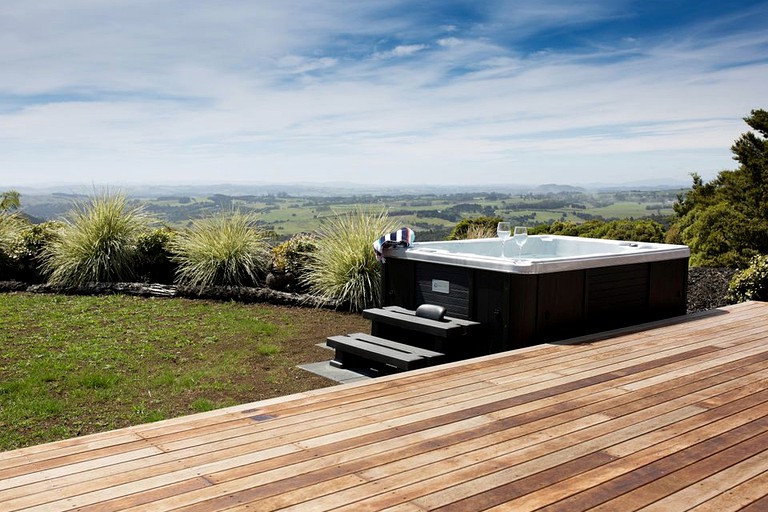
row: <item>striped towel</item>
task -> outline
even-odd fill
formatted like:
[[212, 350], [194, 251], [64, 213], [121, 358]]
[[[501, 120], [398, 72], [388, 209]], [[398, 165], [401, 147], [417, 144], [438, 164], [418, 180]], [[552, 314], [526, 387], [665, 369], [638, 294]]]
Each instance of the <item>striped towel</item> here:
[[407, 247], [411, 246], [415, 239], [415, 233], [410, 228], [402, 227], [396, 231], [382, 236], [377, 240], [372, 243], [377, 260], [384, 264], [385, 260], [382, 253], [384, 248], [401, 247]]

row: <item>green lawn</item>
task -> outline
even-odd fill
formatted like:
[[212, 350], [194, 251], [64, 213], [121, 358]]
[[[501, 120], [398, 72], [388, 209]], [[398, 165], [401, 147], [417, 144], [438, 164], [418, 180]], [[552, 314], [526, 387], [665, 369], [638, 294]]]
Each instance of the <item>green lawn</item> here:
[[315, 346], [329, 335], [368, 328], [366, 323], [357, 315], [322, 310], [177, 299], [148, 299], [117, 295], [91, 297], [26, 294], [0, 294], [0, 451], [34, 444], [303, 391], [333, 383], [294, 368], [296, 364], [330, 359], [331, 353]]

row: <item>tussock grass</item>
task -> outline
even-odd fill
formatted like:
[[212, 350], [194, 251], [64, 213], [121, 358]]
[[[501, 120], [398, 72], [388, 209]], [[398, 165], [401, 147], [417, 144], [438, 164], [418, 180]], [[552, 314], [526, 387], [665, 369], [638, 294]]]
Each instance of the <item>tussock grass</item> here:
[[468, 227], [466, 234], [466, 239], [476, 239], [493, 238], [497, 237], [497, 233], [495, 228], [487, 225], [480, 225], [476, 224]]
[[10, 247], [12, 243], [18, 235], [27, 225], [24, 219], [16, 213], [0, 212], [0, 251], [6, 254], [10, 251]]
[[213, 285], [246, 286], [258, 283], [268, 267], [271, 257], [271, 251], [267, 234], [255, 225], [256, 219], [253, 215], [236, 212], [228, 215], [222, 214], [195, 221], [190, 229], [179, 232], [171, 242], [171, 250], [178, 265], [176, 280], [179, 284], [204, 287]]
[[384, 234], [394, 231], [397, 227], [396, 221], [390, 219], [386, 210], [373, 210], [358, 206], [354, 210], [328, 218], [318, 231], [319, 237], [316, 250], [308, 255], [312, 259], [308, 271], [303, 278], [313, 294], [324, 299], [335, 300], [348, 306], [351, 311], [358, 311], [379, 304], [381, 300], [380, 264], [376, 259], [371, 244]]
[[49, 282], [71, 286], [81, 285], [90, 282], [115, 282], [134, 280], [137, 263], [135, 244], [138, 236], [148, 228], [150, 219], [141, 207], [129, 205], [125, 195], [104, 193], [93, 197], [86, 203], [76, 205], [74, 210], [70, 212], [58, 236], [47, 245], [43, 252], [43, 269], [48, 276]]

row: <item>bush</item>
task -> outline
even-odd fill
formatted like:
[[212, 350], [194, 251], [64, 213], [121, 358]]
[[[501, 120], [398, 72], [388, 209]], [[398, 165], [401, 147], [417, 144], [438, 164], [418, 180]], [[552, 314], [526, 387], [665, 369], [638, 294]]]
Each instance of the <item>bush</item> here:
[[137, 263], [135, 243], [139, 235], [148, 228], [149, 218], [140, 207], [130, 207], [125, 196], [104, 194], [91, 198], [89, 202], [77, 205], [69, 215], [60, 232], [60, 236], [55, 238], [43, 250], [43, 270], [48, 274], [50, 283], [72, 286], [81, 285], [90, 282], [114, 282], [134, 280]]
[[768, 301], [768, 255], [758, 255], [751, 259], [749, 266], [745, 269], [737, 272], [734, 276], [729, 286], [729, 290], [727, 300], [732, 303], [742, 302], [750, 300]]
[[140, 234], [136, 244], [138, 264], [137, 275], [143, 282], [169, 284], [173, 283], [176, 267], [171, 250], [171, 245], [174, 233], [169, 227], [162, 227]]
[[271, 267], [274, 272], [288, 273], [292, 273], [298, 276], [304, 273], [311, 261], [311, 253], [315, 251], [317, 247], [317, 237], [311, 234], [300, 233], [283, 242], [272, 249], [272, 262]]
[[496, 236], [497, 223], [504, 221], [499, 217], [494, 217], [482, 216], [484, 217], [468, 218], [462, 219], [454, 228], [448, 237], [448, 240], [458, 240], [467, 239], [479, 234], [488, 233], [493, 233], [489, 236]]
[[592, 220], [582, 223], [576, 223], [572, 221], [566, 221], [558, 220], [548, 224], [542, 224], [529, 229], [529, 234], [534, 235], [539, 235], [546, 234], [568, 236], [586, 236], [585, 233], [601, 223], [602, 221], [596, 220]]
[[358, 206], [355, 210], [329, 218], [320, 228], [317, 249], [311, 253], [311, 265], [303, 279], [312, 293], [325, 300], [335, 300], [348, 306], [350, 310], [357, 311], [380, 304], [381, 300], [381, 264], [377, 261], [371, 244], [383, 235], [394, 231], [397, 227], [396, 223], [388, 217], [387, 211], [374, 212]]
[[12, 255], [12, 246], [14, 241], [26, 225], [26, 221], [22, 217], [17, 214], [4, 212], [0, 214], [0, 279], [10, 279], [14, 277], [15, 270]]
[[602, 226], [599, 226], [586, 236], [595, 238], [630, 241], [656, 243], [663, 243], [665, 238], [665, 229], [661, 224], [655, 221], [646, 219], [636, 220], [628, 220], [624, 219], [605, 222]]
[[171, 249], [178, 267], [176, 274], [176, 283], [203, 287], [216, 285], [231, 286], [251, 286], [257, 284], [266, 272], [270, 257], [270, 252], [267, 234], [257, 226], [254, 215], [235, 212], [229, 215], [221, 214], [208, 218], [194, 221], [191, 228], [177, 233], [171, 242]]
[[43, 260], [43, 256], [47, 246], [54, 242], [60, 235], [63, 224], [59, 222], [51, 221], [39, 224], [29, 224], [21, 229], [10, 245], [10, 255], [14, 277], [21, 281], [29, 283], [39, 283], [45, 281], [45, 275], [41, 267]]
[[621, 220], [605, 221], [598, 219], [594, 219], [583, 223], [575, 223], [571, 221], [556, 221], [551, 224], [540, 225], [528, 231], [532, 234], [547, 234], [630, 241], [660, 243], [664, 242], [665, 236], [664, 227], [658, 222], [646, 219], [634, 220], [625, 219]]
[[311, 264], [311, 253], [315, 251], [317, 246], [317, 238], [310, 234], [297, 234], [288, 240], [272, 248], [272, 261], [266, 283], [271, 289], [303, 293], [308, 288], [302, 278]]

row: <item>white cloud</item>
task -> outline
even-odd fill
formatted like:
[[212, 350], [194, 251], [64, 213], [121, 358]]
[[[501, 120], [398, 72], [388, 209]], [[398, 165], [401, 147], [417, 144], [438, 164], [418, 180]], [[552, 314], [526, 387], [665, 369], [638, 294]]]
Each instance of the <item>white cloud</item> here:
[[448, 37], [450, 38], [444, 38], [438, 39], [437, 44], [443, 47], [454, 47], [459, 45], [462, 43], [461, 39], [453, 37]]
[[336, 58], [327, 57], [315, 58], [315, 59], [292, 55], [280, 59], [279, 63], [279, 67], [287, 69], [292, 73], [302, 73], [330, 68], [336, 65], [338, 61]]
[[388, 181], [465, 183], [470, 182], [611, 181], [656, 175], [686, 178], [688, 172], [712, 173], [733, 165], [728, 148], [745, 127], [740, 119], [763, 102], [768, 63], [758, 61], [768, 37], [759, 31], [701, 40], [694, 35], [659, 40], [635, 35], [630, 54], [624, 40], [575, 53], [555, 49], [536, 55], [518, 48], [513, 41], [568, 19], [568, 24], [619, 16], [621, 9], [606, 1], [583, 4], [548, 2], [545, 10], [533, 1], [489, 13], [487, 19], [503, 26], [502, 35], [480, 22], [415, 24], [405, 11], [381, 13], [398, 5], [382, 0], [361, 3], [290, 1], [254, 4], [231, 1], [222, 4], [165, 2], [109, 2], [63, 0], [52, 5], [6, 0], [0, 27], [0, 97], [8, 107], [0, 107], [0, 177], [5, 182], [60, 180], [98, 181], [123, 175], [139, 181], [214, 180], [340, 180], [384, 183]]
[[412, 44], [410, 45], [400, 45], [388, 51], [378, 52], [373, 54], [373, 59], [386, 59], [412, 56], [424, 50], [429, 46], [422, 44]]

